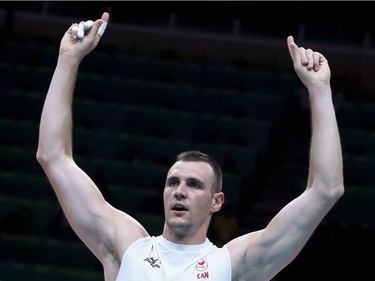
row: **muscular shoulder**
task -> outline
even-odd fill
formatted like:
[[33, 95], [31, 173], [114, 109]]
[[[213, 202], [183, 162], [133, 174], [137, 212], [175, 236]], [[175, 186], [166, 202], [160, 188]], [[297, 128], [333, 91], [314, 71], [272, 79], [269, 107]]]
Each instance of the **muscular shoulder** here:
[[150, 237], [145, 229], [139, 222], [129, 215], [119, 210], [113, 208], [109, 226], [108, 227], [107, 234], [102, 238], [103, 246], [101, 251], [101, 255], [99, 258], [102, 263], [110, 264], [120, 265], [124, 254], [129, 247], [136, 241], [141, 238]]
[[228, 252], [232, 268], [232, 280], [243, 280], [244, 277], [247, 280], [255, 280], [254, 277], [258, 275], [258, 273], [261, 261], [261, 257], [260, 248], [257, 244], [257, 237], [260, 233], [260, 230], [255, 232], [249, 233], [241, 236], [231, 241], [226, 245]]

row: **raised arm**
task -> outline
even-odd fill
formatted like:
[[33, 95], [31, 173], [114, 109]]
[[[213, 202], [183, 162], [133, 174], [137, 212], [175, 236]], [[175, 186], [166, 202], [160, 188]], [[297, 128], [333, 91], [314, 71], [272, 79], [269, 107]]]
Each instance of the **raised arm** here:
[[[65, 214], [74, 231], [98, 258], [104, 264], [108, 262], [119, 262], [122, 257], [123, 252], [131, 241], [148, 234], [137, 222], [127, 215], [115, 209], [105, 201], [99, 190], [91, 179], [76, 164], [73, 159], [72, 138], [72, 106], [73, 94], [79, 65], [83, 58], [93, 50], [99, 42], [104, 29], [102, 25], [107, 23], [109, 19], [109, 13], [103, 13], [102, 18], [95, 21], [88, 33], [81, 39], [77, 38], [76, 24], [67, 30], [62, 38], [56, 67], [46, 97], [41, 117], [37, 158], [48, 178], [55, 192]], [[121, 239], [122, 243], [117, 244], [117, 235], [123, 235]], [[115, 273], [105, 272], [107, 276]]]
[[309, 164], [309, 172], [306, 191], [284, 207], [270, 222], [265, 229], [242, 236], [228, 243], [228, 247], [233, 265], [233, 281], [245, 277], [249, 280], [269, 280], [279, 272], [293, 260], [301, 250], [323, 218], [344, 193], [343, 178], [342, 155], [339, 134], [332, 98], [330, 83], [330, 70], [327, 59], [321, 54], [310, 49], [305, 49], [296, 45], [292, 36], [288, 36], [287, 41], [288, 47], [295, 71], [302, 82], [308, 90], [311, 112], [311, 125], [312, 131]]
[[330, 85], [330, 70], [326, 58], [321, 54], [310, 49], [299, 48], [294, 42], [293, 37], [289, 35], [288, 40], [288, 46], [294, 65], [297, 74], [308, 90], [311, 110], [311, 120], [312, 132], [310, 154], [309, 173], [307, 187], [312, 187], [321, 188], [320, 193], [333, 192], [333, 194], [343, 194], [343, 185], [342, 156], [339, 133], [332, 99], [332, 95]]

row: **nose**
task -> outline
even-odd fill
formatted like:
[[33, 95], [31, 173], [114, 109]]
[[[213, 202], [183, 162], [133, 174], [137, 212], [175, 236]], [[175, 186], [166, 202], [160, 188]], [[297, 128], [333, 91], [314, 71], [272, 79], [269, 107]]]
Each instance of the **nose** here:
[[187, 197], [186, 188], [186, 184], [185, 186], [184, 182], [180, 182], [180, 183], [177, 188], [176, 188], [174, 192], [174, 196], [178, 199], [185, 199]]

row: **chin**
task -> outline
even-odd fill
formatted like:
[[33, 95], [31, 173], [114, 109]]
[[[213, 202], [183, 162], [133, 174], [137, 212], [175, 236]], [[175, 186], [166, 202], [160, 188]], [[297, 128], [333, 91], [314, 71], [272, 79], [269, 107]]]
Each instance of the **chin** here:
[[174, 218], [167, 220], [166, 223], [169, 228], [173, 230], [180, 230], [189, 228], [190, 224], [186, 222], [186, 220], [180, 217], [174, 217]]

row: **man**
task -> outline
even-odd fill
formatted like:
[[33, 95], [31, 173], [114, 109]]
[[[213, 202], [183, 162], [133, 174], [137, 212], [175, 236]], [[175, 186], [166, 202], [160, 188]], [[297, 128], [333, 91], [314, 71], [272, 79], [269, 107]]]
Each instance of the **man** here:
[[37, 158], [50, 181], [69, 222], [76, 233], [103, 265], [105, 281], [142, 280], [196, 280], [200, 279], [217, 280], [246, 280], [259, 281], [270, 280], [297, 256], [323, 218], [344, 193], [341, 149], [330, 84], [330, 71], [327, 60], [322, 54], [296, 45], [291, 35], [286, 40], [296, 73], [308, 91], [311, 109], [312, 133], [308, 181], [306, 190], [282, 209], [265, 228], [236, 238], [219, 248], [212, 244], [206, 237], [212, 214], [219, 211], [224, 202], [224, 195], [221, 190], [222, 174], [220, 168], [212, 158], [198, 151], [181, 153], [168, 172], [163, 195], [165, 216], [163, 234], [157, 237], [150, 237], [142, 225], [128, 214], [116, 209], [106, 201], [95, 184], [74, 162], [71, 143], [73, 91], [79, 66], [83, 58], [97, 46], [109, 18], [109, 13], [103, 13], [102, 18], [97, 20], [81, 39], [77, 38], [78, 24], [73, 24], [62, 37], [57, 64], [46, 98], [41, 118]]

